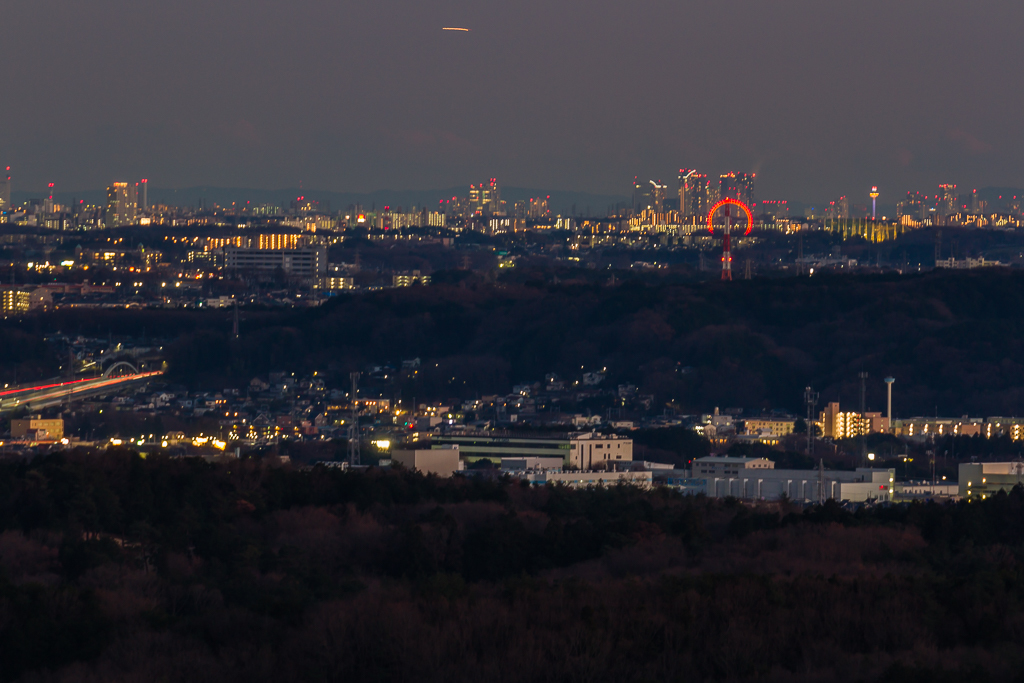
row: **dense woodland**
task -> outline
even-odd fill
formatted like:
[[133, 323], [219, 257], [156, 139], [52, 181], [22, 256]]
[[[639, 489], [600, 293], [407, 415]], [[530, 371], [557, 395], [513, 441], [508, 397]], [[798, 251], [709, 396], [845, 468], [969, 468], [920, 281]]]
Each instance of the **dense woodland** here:
[[507, 481], [440, 480], [398, 471], [291, 470], [249, 459], [214, 465], [198, 459], [169, 459], [112, 450], [102, 454], [69, 453], [0, 465], [0, 681], [196, 681], [258, 683], [262, 681], [910, 681], [1017, 680], [1024, 657], [1024, 489], [973, 504], [915, 504], [850, 511], [833, 503], [801, 509], [786, 503], [760, 507], [625, 487], [599, 490], [532, 489]]
[[884, 375], [894, 375], [896, 415], [1021, 415], [1024, 405], [1024, 273], [1002, 268], [981, 272], [937, 272], [905, 276], [831, 276], [722, 282], [673, 281], [669, 278], [595, 281], [592, 272], [556, 284], [539, 280], [491, 282], [463, 271], [438, 274], [435, 285], [337, 297], [320, 308], [277, 311], [244, 310], [239, 341], [231, 340], [230, 312], [164, 311], [113, 312], [64, 310], [0, 325], [5, 378], [21, 367], [21, 376], [53, 370], [57, 363], [39, 342], [43, 333], [121, 334], [166, 339], [171, 378], [194, 387], [224, 388], [273, 371], [324, 371], [342, 387], [348, 371], [419, 357], [425, 364], [416, 377], [403, 377], [391, 391], [424, 399], [468, 398], [509, 391], [514, 383], [541, 380], [548, 371], [575, 378], [584, 369], [609, 368], [609, 384], [627, 382], [656, 397], [656, 407], [668, 406], [686, 412], [705, 412], [714, 407], [783, 408], [800, 412], [804, 386], [820, 390], [822, 402], [838, 400], [853, 408], [859, 404], [858, 372], [869, 371], [868, 409], [884, 409]]

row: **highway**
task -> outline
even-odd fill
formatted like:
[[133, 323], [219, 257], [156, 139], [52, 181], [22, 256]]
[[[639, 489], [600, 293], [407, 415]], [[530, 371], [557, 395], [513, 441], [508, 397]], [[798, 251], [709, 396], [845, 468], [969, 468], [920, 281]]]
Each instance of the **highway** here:
[[35, 386], [22, 386], [0, 391], [0, 412], [8, 412], [20, 409], [36, 410], [61, 404], [69, 400], [77, 400], [117, 392], [135, 384], [147, 382], [163, 374], [162, 370], [115, 377], [101, 377], [62, 381], [55, 381]]

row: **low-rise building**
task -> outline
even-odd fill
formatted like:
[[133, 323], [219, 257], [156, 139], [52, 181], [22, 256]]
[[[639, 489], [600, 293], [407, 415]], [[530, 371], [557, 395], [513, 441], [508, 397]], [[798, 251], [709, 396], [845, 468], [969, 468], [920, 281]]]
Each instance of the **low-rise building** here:
[[603, 487], [621, 485], [634, 486], [649, 490], [653, 485], [653, 477], [651, 472], [616, 471], [578, 472], [558, 472], [549, 470], [525, 474], [524, 479], [534, 485], [562, 485], [574, 488]]
[[1000, 491], [1008, 491], [1019, 485], [1024, 484], [1024, 461], [1012, 462], [964, 463], [959, 464], [959, 472], [958, 493], [961, 498], [969, 500], [984, 499]]
[[702, 493], [715, 498], [734, 497], [743, 499], [772, 500], [785, 496], [792, 500], [808, 502], [821, 502], [830, 498], [843, 501], [862, 502], [874, 501], [891, 502], [896, 470], [860, 468], [855, 471], [815, 470], [774, 470], [774, 463], [766, 459], [715, 456], [694, 460], [691, 476], [685, 488], [688, 493]]
[[795, 425], [795, 419], [791, 418], [755, 418], [744, 420], [744, 424], [747, 434], [759, 435], [767, 432], [770, 436], [779, 437], [786, 436], [793, 433]]
[[15, 439], [23, 439], [35, 441], [58, 441], [64, 438], [64, 419], [42, 419], [38, 417], [26, 419], [11, 419], [11, 436]]
[[455, 445], [450, 445], [442, 447], [429, 449], [396, 450], [391, 452], [391, 459], [409, 469], [425, 474], [431, 474], [441, 477], [450, 477], [457, 471], [461, 470], [459, 446]]
[[633, 458], [633, 443], [631, 439], [617, 435], [607, 435], [589, 432], [541, 437], [484, 433], [468, 433], [444, 434], [431, 437], [435, 448], [458, 444], [463, 459], [470, 462], [486, 458], [498, 465], [504, 458], [557, 458], [563, 460], [565, 466], [583, 470], [591, 470], [598, 467], [631, 462]]

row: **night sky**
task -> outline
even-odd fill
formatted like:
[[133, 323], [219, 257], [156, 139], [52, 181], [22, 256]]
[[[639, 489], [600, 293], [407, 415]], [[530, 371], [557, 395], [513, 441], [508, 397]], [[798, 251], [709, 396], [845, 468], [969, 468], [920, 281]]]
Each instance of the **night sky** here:
[[[50, 180], [63, 190], [100, 188], [117, 178], [149, 177], [154, 186], [304, 187], [340, 191], [442, 188], [496, 176], [505, 185], [626, 194], [633, 175], [669, 180], [682, 165], [713, 174], [734, 170], [758, 172], [757, 197], [820, 202], [846, 193], [858, 200], [876, 183], [890, 202], [909, 189], [936, 191], [938, 184], [1024, 186], [1024, 86], [1024, 4], [1018, 0], [637, 0], [378, 0], [373, 2], [236, 0], [2, 0], [0, 161], [14, 166], [15, 190], [41, 189]], [[471, 33], [442, 32], [444, 26], [469, 26]]]

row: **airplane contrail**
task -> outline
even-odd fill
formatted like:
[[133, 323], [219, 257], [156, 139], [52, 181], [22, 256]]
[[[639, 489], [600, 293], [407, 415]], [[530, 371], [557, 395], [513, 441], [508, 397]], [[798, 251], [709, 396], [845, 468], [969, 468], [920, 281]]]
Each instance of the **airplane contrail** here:
[[468, 32], [471, 30], [467, 28], [453, 27], [443, 27], [442, 30], [445, 31], [455, 31]]

